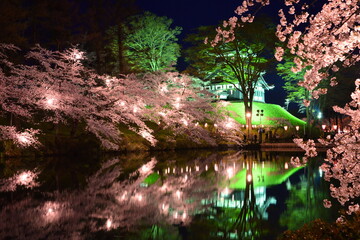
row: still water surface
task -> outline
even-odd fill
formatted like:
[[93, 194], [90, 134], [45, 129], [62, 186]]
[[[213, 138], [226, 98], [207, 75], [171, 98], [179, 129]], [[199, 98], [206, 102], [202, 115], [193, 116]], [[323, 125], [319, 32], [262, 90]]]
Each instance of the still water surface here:
[[97, 158], [90, 157], [85, 158], [75, 157], [30, 160], [26, 159], [11, 159], [0, 163], [0, 239], [200, 239], [274, 239], [287, 229], [296, 229], [313, 219], [320, 218], [330, 221], [335, 219], [337, 214], [335, 209], [325, 209], [322, 204], [323, 198], [329, 198], [329, 185], [322, 178], [322, 173], [319, 168], [320, 160], [309, 162], [307, 166], [294, 168], [290, 163], [291, 156], [301, 156], [301, 154], [288, 152], [184, 151], [180, 152], [144, 153]]

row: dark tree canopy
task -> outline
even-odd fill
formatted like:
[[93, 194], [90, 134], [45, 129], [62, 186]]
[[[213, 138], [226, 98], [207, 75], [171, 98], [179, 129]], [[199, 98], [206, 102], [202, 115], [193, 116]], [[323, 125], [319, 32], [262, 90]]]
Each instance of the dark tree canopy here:
[[111, 72], [108, 64], [107, 53], [105, 46], [108, 40], [106, 36], [106, 30], [112, 26], [120, 24], [128, 17], [138, 11], [135, 5], [135, 0], [63, 0], [59, 1], [49, 0], [16, 0], [10, 1], [0, 1], [0, 24], [2, 31], [0, 38], [0, 42], [14, 44], [24, 50], [27, 50], [39, 44], [43, 47], [54, 50], [62, 50], [77, 45], [82, 49], [88, 52], [93, 65], [99, 73]]

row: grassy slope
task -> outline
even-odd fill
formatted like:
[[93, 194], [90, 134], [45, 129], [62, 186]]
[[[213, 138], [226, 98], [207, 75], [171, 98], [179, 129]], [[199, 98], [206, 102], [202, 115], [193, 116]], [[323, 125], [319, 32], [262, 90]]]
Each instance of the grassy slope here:
[[[292, 175], [299, 170], [303, 168], [304, 167], [293, 168], [286, 170], [279, 171], [279, 170], [267, 167], [265, 168], [253, 168], [252, 171], [253, 181], [254, 187], [267, 186], [278, 185], [284, 182]], [[247, 173], [246, 169], [243, 169], [237, 173], [230, 181], [230, 185], [229, 188], [234, 189], [245, 189], [246, 185], [246, 179]]]
[[[305, 122], [297, 118], [278, 105], [274, 104], [254, 102], [253, 105], [253, 111], [252, 124], [256, 125], [260, 125], [260, 117], [256, 116], [257, 110], [264, 110], [264, 115], [261, 119], [261, 124], [268, 125], [276, 125], [278, 124], [283, 125], [279, 121], [273, 120], [268, 119], [283, 119], [288, 121], [294, 126], [304, 126]], [[233, 118], [241, 124], [246, 124], [244, 113], [244, 106], [243, 102], [233, 102], [225, 108], [231, 113]]]

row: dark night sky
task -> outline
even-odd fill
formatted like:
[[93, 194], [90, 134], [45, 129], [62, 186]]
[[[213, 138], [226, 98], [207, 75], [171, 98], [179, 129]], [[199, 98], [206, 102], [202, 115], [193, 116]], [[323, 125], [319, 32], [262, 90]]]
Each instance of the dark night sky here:
[[[138, 4], [141, 9], [152, 12], [160, 16], [165, 16], [174, 20], [173, 25], [182, 27], [183, 29], [182, 33], [179, 38], [181, 44], [185, 47], [181, 40], [189, 33], [193, 30], [202, 25], [215, 25], [235, 15], [234, 11], [241, 1], [239, 0], [182, 0], [178, 1], [170, 0], [137, 0]], [[275, 68], [267, 72], [265, 76], [266, 81], [270, 84], [274, 84], [275, 88], [266, 93], [266, 102], [277, 104], [284, 106], [285, 92], [282, 88], [283, 80], [277, 76]], [[265, 7], [260, 13], [264, 13], [274, 19], [275, 23], [277, 20], [277, 7], [273, 5]], [[186, 65], [181, 58], [178, 65], [179, 70], [183, 70]]]

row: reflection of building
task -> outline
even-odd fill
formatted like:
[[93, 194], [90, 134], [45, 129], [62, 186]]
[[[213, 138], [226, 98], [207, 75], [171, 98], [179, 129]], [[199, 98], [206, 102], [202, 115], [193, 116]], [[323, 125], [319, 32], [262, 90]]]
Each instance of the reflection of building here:
[[[217, 198], [213, 199], [206, 199], [202, 200], [202, 204], [204, 205], [208, 205], [210, 204], [215, 207], [226, 208], [242, 208], [244, 205], [244, 201], [246, 201], [245, 196], [245, 191], [243, 190], [236, 190], [227, 195], [223, 194], [219, 195]], [[275, 198], [273, 197], [266, 198], [266, 187], [258, 187], [254, 189], [255, 200], [255, 204], [257, 207], [262, 219], [267, 221], [268, 217], [268, 213], [266, 211], [270, 204], [276, 204], [277, 202]]]
[[[205, 89], [214, 94], [217, 98], [225, 100], [242, 100], [243, 98], [243, 94], [238, 90], [235, 88], [239, 88], [239, 84], [223, 83], [224, 82], [220, 83], [212, 83], [204, 87]], [[274, 86], [269, 86], [266, 82], [262, 76], [261, 76], [257, 82], [255, 89], [254, 96], [253, 100], [256, 102], [265, 102], [265, 90], [269, 90], [274, 88]]]

